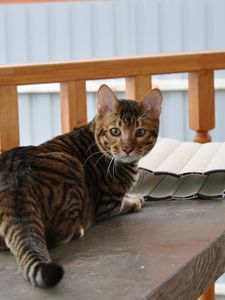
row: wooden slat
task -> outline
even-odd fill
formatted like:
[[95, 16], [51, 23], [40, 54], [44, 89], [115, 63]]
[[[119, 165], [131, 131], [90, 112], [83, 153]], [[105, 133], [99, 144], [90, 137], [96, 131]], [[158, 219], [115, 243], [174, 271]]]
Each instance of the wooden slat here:
[[61, 100], [61, 122], [62, 132], [64, 133], [69, 131], [75, 127], [80, 126], [86, 123], [87, 121], [86, 95], [86, 85], [85, 81], [75, 81], [73, 82], [62, 83], [60, 88]]
[[214, 300], [215, 298], [215, 286], [214, 284], [202, 295], [201, 296], [199, 299], [200, 300]]
[[214, 75], [213, 71], [199, 71], [201, 72], [189, 73], [189, 109], [190, 127], [197, 132], [196, 137], [195, 135], [194, 141], [198, 142], [203, 143], [211, 141], [211, 138], [207, 132], [215, 127], [215, 119], [214, 96]]
[[126, 78], [126, 89], [125, 87], [126, 93], [126, 98], [129, 99], [133, 99], [140, 100], [150, 89], [151, 91], [151, 78], [152, 77], [144, 75], [146, 76], [139, 76]]
[[19, 146], [19, 130], [18, 111], [18, 107], [17, 90], [16, 86], [11, 86], [9, 87], [0, 87], [0, 152], [7, 150], [13, 147]]
[[225, 51], [215, 51], [213, 52], [187, 53], [182, 54], [149, 56], [147, 57], [120, 58], [70, 62], [52, 63], [41, 64], [21, 66], [10, 66], [0, 67], [0, 85], [22, 85], [40, 83], [63, 82], [81, 80], [91, 80], [109, 78], [129, 77], [150, 74], [160, 74], [186, 72], [195, 72], [203, 70], [225, 69]]

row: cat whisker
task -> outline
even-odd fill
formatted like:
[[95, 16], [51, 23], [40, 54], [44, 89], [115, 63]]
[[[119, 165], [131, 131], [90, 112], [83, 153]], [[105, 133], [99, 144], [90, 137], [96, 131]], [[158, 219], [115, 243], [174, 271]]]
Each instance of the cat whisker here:
[[96, 151], [98, 152], [95, 152], [88, 156], [88, 157], [85, 161], [83, 165], [84, 168], [85, 165], [91, 157], [97, 154], [101, 153], [102, 155], [102, 152], [100, 151]]
[[115, 177], [115, 157], [113, 160], [113, 165], [112, 166], [113, 168], [112, 172], [114, 179]]
[[94, 141], [92, 144], [91, 142], [91, 144], [88, 148], [86, 152], [86, 153], [94, 146], [98, 144]]
[[117, 173], [116, 166], [117, 168], [117, 163], [116, 156], [114, 156], [113, 167], [113, 173], [114, 179], [115, 177], [116, 179], [115, 174], [118, 175]]
[[[106, 177], [108, 181], [108, 175], [110, 175], [110, 169], [111, 165], [113, 162], [115, 158], [114, 155], [110, 160], [107, 170]], [[111, 173], [111, 175], [112, 175], [112, 174]]]
[[105, 158], [105, 156], [104, 152], [100, 157], [100, 159], [99, 157], [95, 164], [96, 167], [98, 163], [104, 156]]

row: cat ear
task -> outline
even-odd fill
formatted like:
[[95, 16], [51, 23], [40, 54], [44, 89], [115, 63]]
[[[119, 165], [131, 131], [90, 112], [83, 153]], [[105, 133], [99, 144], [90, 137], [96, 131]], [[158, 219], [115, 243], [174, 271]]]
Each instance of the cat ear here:
[[142, 99], [140, 103], [141, 108], [143, 112], [145, 112], [146, 115], [149, 115], [147, 114], [157, 117], [155, 118], [159, 118], [161, 112], [162, 96], [162, 95], [159, 89], [155, 88], [146, 94]]
[[101, 85], [97, 93], [97, 110], [98, 114], [102, 116], [106, 116], [110, 114], [114, 113], [118, 110], [119, 102], [115, 95], [112, 91], [107, 85], [103, 84], [104, 85]]

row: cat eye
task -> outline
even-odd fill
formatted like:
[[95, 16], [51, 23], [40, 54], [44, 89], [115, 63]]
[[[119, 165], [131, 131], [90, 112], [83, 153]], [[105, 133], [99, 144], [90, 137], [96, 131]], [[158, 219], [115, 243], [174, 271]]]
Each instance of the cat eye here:
[[110, 131], [111, 135], [116, 136], [120, 136], [121, 132], [119, 128], [111, 128]]
[[137, 129], [136, 134], [135, 132], [136, 137], [143, 137], [146, 133], [146, 129], [142, 128], [138, 128], [140, 129]]

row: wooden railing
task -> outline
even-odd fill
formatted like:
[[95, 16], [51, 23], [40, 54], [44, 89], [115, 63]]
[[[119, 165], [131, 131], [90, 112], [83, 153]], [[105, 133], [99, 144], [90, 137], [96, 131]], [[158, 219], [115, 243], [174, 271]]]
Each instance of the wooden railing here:
[[[189, 114], [190, 126], [196, 133], [194, 140], [203, 143], [211, 140], [208, 131], [214, 128], [215, 124], [214, 101], [214, 70], [225, 69], [225, 51], [194, 53], [172, 55], [162, 55], [146, 57], [139, 57], [99, 60], [81, 61], [41, 64], [18, 66], [4, 66], [0, 67], [0, 150], [3, 151], [19, 145], [18, 97], [17, 90], [18, 85], [34, 84], [60, 82], [61, 104], [61, 118], [62, 132], [66, 132], [74, 127], [86, 123], [87, 119], [86, 96], [86, 80], [104, 79], [111, 78], [126, 78], [126, 97], [133, 99], [140, 99], [151, 87], [151, 75], [161, 74], [182, 73], [189, 73]], [[210, 296], [206, 296], [212, 294], [212, 289], [204, 295], [204, 299], [214, 299]], [[176, 114], [176, 108], [174, 108], [174, 114]]]
[[22, 85], [59, 82], [61, 87], [61, 113], [62, 131], [65, 132], [75, 126], [79, 126], [87, 121], [86, 96], [86, 80], [90, 80], [112, 78], [126, 78], [126, 96], [129, 98], [140, 99], [151, 87], [151, 75], [160, 74], [185, 73], [189, 73], [189, 109], [190, 127], [197, 132], [194, 140], [203, 143], [211, 140], [208, 131], [214, 128], [215, 124], [214, 109], [214, 70], [225, 69], [225, 51], [217, 51], [215, 52], [209, 52], [193, 53], [173, 55], [161, 55], [145, 57], [120, 58], [116, 59], [79, 61], [16, 66], [0, 66], [0, 149], [3, 151], [12, 147], [19, 145], [18, 104], [17, 86]]

